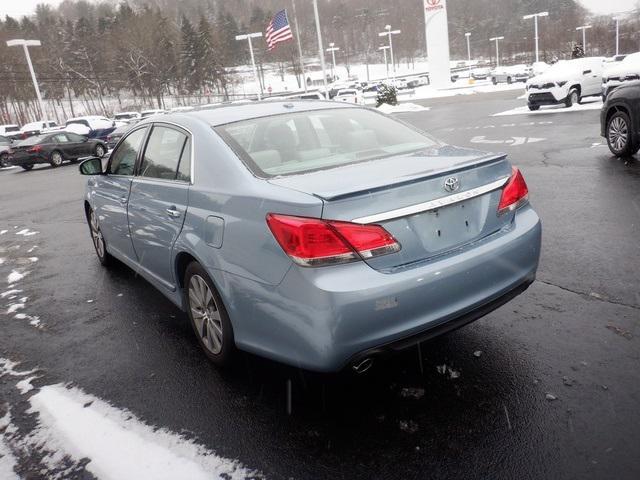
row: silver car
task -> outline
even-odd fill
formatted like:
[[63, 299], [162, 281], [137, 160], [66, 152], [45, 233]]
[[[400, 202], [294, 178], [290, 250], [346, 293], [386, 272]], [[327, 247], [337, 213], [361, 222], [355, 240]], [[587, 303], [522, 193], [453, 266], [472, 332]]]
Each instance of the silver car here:
[[374, 110], [336, 102], [304, 101], [296, 102], [264, 102], [155, 117], [133, 127], [116, 146], [104, 171], [98, 158], [81, 163], [80, 172], [88, 176], [84, 206], [97, 256], [105, 266], [115, 257], [135, 270], [187, 313], [204, 352], [216, 363], [228, 363], [237, 347], [285, 363], [316, 371], [367, 370], [374, 357], [413, 345], [476, 320], [525, 290], [535, 278], [540, 253], [541, 223], [528, 201], [528, 188], [520, 171], [510, 165], [505, 156], [446, 145], [415, 129]]

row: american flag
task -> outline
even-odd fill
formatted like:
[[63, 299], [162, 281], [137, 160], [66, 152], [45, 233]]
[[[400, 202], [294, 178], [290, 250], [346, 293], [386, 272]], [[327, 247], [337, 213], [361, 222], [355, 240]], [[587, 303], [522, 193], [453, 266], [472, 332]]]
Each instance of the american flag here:
[[266, 31], [266, 40], [268, 47], [269, 52], [274, 49], [278, 43], [293, 39], [293, 37], [290, 25], [288, 19], [286, 9], [277, 12], [269, 24]]

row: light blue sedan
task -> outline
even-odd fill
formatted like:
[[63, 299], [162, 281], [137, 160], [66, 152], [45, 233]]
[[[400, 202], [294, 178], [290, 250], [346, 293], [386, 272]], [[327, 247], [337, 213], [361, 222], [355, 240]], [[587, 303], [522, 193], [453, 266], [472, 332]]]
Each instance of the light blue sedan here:
[[136, 125], [116, 144], [104, 171], [99, 158], [86, 159], [79, 170], [88, 177], [84, 207], [98, 259], [106, 266], [114, 257], [138, 272], [189, 315], [199, 342], [212, 362], [225, 364], [237, 348], [309, 370], [334, 371], [349, 367], [361, 372], [370, 367], [375, 357], [410, 346], [462, 326], [486, 314], [525, 290], [535, 278], [540, 253], [541, 223], [528, 201], [528, 188], [520, 171], [510, 165], [505, 156], [445, 145], [395, 119], [366, 108], [332, 102], [302, 101], [235, 105], [152, 118]]

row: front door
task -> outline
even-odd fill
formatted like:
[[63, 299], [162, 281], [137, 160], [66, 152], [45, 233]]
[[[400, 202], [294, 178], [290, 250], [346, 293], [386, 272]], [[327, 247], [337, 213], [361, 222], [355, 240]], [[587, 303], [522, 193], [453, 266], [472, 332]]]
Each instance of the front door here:
[[94, 207], [99, 220], [100, 226], [108, 251], [124, 257], [135, 262], [137, 259], [132, 245], [128, 222], [127, 213], [129, 199], [136, 161], [141, 149], [147, 130], [147, 126], [130, 132], [112, 154], [109, 161], [105, 175], [95, 176], [95, 183]]
[[133, 245], [140, 265], [148, 273], [167, 288], [173, 290], [176, 283], [172, 267], [171, 254], [173, 246], [182, 228], [187, 210], [190, 180], [191, 144], [188, 133], [178, 128], [163, 124], [155, 124], [152, 129], [140, 164], [139, 173], [132, 182], [128, 216]]

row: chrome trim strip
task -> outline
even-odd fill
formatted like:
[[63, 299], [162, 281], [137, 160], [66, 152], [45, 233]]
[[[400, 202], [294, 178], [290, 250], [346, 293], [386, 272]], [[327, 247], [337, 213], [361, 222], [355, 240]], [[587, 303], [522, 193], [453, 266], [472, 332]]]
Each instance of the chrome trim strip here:
[[400, 218], [437, 209], [473, 198], [501, 188], [506, 184], [510, 177], [506, 176], [494, 182], [469, 190], [418, 204], [372, 215], [353, 219], [352, 222], [360, 224], [371, 224]]

